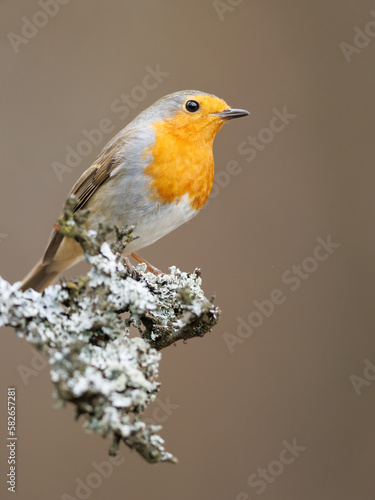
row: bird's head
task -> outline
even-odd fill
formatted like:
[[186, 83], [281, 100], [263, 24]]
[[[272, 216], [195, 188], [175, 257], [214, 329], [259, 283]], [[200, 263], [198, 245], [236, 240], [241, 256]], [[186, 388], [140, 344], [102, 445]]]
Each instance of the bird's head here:
[[158, 101], [149, 109], [151, 117], [154, 118], [152, 125], [154, 129], [159, 129], [163, 128], [165, 132], [169, 131], [172, 135], [177, 136], [183, 141], [204, 142], [208, 142], [212, 144], [216, 134], [227, 120], [248, 115], [248, 111], [241, 109], [233, 109], [222, 99], [210, 94], [192, 90], [173, 93], [166, 96]]
[[170, 202], [181, 199], [184, 194], [188, 194], [193, 207], [198, 209], [203, 206], [209, 195], [212, 186], [214, 171], [214, 166], [212, 148], [214, 139], [217, 133], [226, 121], [235, 118], [248, 115], [248, 111], [241, 109], [233, 109], [223, 100], [213, 95], [197, 91], [192, 90], [176, 92], [163, 97], [138, 117], [135, 124], [141, 126], [146, 124], [152, 129], [154, 138], [151, 146], [144, 151], [143, 156], [150, 161], [144, 172], [152, 178], [154, 191], [161, 199]]

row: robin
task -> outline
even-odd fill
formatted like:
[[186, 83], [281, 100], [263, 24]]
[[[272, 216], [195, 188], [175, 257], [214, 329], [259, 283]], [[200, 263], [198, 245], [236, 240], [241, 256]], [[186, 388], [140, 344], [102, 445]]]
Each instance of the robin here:
[[[225, 101], [213, 95], [197, 91], [181, 91], [165, 96], [141, 113], [108, 143], [92, 166], [84, 172], [71, 190], [78, 200], [75, 210], [83, 208], [89, 210], [87, 224], [89, 229], [96, 229], [99, 224], [122, 227], [133, 225], [136, 238], [127, 245], [123, 256], [131, 256], [139, 262], [146, 262], [134, 252], [149, 245], [195, 216], [204, 205], [211, 191], [214, 175], [213, 142], [216, 134], [227, 120], [248, 115], [248, 111], [240, 109], [231, 109]], [[80, 244], [72, 238], [64, 237], [56, 228], [52, 233], [44, 256], [24, 279], [21, 286], [22, 290], [30, 288], [41, 292], [64, 270], [79, 262], [84, 255]], [[146, 263], [151, 270], [157, 269]]]

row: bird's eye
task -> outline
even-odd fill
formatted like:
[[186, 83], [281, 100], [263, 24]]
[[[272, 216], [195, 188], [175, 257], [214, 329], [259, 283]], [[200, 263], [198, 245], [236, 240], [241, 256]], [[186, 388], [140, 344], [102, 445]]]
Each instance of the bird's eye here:
[[194, 100], [188, 100], [185, 105], [185, 106], [187, 110], [188, 111], [192, 113], [198, 111], [200, 106], [198, 102]]

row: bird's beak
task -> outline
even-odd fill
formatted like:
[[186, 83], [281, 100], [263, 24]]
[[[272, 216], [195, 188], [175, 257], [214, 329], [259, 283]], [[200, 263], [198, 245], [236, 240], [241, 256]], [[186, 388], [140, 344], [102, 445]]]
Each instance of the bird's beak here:
[[220, 118], [225, 119], [229, 119], [246, 116], [250, 114], [248, 111], [241, 109], [226, 109], [221, 112], [215, 113], [214, 114]]

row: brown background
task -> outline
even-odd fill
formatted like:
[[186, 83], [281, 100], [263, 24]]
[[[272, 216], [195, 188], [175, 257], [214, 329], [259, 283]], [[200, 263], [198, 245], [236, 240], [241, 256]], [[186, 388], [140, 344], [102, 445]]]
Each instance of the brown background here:
[[[78, 167], [59, 182], [50, 164], [65, 161], [65, 146], [75, 147], [83, 138], [82, 130], [96, 128], [103, 118], [111, 119], [117, 132], [140, 111], [168, 92], [190, 88], [212, 92], [236, 107], [249, 109], [252, 116], [228, 123], [215, 141], [216, 172], [225, 170], [228, 161], [237, 160], [242, 169], [196, 219], [143, 251], [142, 255], [163, 270], [174, 264], [187, 272], [201, 266], [206, 294], [216, 291], [216, 301], [223, 311], [221, 322], [207, 337], [163, 351], [160, 400], [179, 405], [162, 424], [166, 447], [180, 459], [179, 465], [149, 465], [123, 447], [124, 463], [90, 495], [90, 499], [249, 499], [371, 499], [374, 492], [374, 381], [363, 387], [357, 396], [349, 376], [363, 374], [365, 358], [375, 363], [373, 335], [374, 153], [374, 38], [347, 62], [338, 44], [353, 43], [355, 25], [363, 28], [372, 18], [373, 1], [244, 1], [219, 17], [212, 1], [116, 1], [82, 0], [66, 4], [16, 55], [7, 38], [8, 32], [21, 33], [23, 15], [30, 19], [40, 8], [36, 1], [0, 1], [1, 36], [1, 91], [0, 274], [11, 282], [21, 279], [41, 254], [68, 190], [113, 134], [108, 135]], [[32, 367], [33, 352], [24, 340], [16, 339], [12, 330], [1, 330], [1, 494], [8, 499], [4, 477], [6, 470], [5, 425], [6, 387], [14, 385], [18, 388], [18, 429], [17, 498], [35, 500], [61, 499], [64, 493], [76, 498], [76, 477], [84, 481], [94, 471], [92, 463], [107, 460], [108, 441], [85, 433], [80, 422], [74, 422], [72, 408], [53, 410], [52, 389], [47, 368], [29, 378], [26, 386], [19, 375], [19, 366]], [[231, 355], [223, 339], [224, 332], [236, 334], [239, 316], [245, 320], [254, 309], [253, 300], [266, 300], [274, 289], [281, 289], [287, 298]], [[329, 236], [340, 245], [293, 293], [281, 278], [283, 273], [314, 254], [316, 238]], [[237, 150], [240, 143], [269, 125], [275, 107], [281, 111], [285, 105], [296, 117], [250, 162]], [[111, 109], [111, 102], [141, 83], [148, 66], [170, 73], [123, 121]], [[249, 476], [278, 458], [284, 442], [295, 440], [306, 449], [260, 494], [246, 482]], [[67, 275], [76, 276], [87, 269], [81, 265]]]

